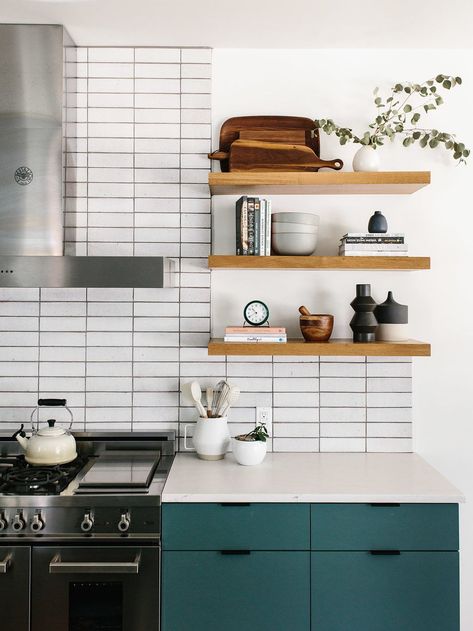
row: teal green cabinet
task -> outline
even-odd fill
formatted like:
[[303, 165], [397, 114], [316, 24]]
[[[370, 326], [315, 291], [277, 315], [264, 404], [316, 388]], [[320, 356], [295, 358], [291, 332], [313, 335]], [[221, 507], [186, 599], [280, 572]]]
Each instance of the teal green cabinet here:
[[458, 552], [403, 552], [399, 554], [372, 554], [368, 552], [313, 552], [311, 558], [311, 589], [312, 631], [459, 631]]
[[164, 551], [163, 556], [162, 627], [164, 631], [310, 631], [310, 552], [298, 551], [293, 552], [279, 551], [274, 552], [256, 551], [223, 554], [219, 551]]
[[458, 504], [415, 504], [411, 503], [395, 504], [327, 504], [311, 504], [311, 549], [316, 550], [359, 550], [390, 549], [419, 551], [424, 550], [458, 550]]
[[227, 548], [236, 549], [271, 550], [310, 550], [310, 505], [303, 504], [270, 503], [266, 504], [234, 503], [198, 503], [190, 504], [176, 503], [163, 506], [163, 548], [167, 550], [219, 550]]

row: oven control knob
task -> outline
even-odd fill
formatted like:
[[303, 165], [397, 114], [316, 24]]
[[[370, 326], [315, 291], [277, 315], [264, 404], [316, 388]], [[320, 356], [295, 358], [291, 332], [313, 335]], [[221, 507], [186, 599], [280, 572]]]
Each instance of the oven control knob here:
[[129, 530], [131, 520], [130, 518], [130, 514], [128, 512], [120, 514], [122, 515], [118, 523], [118, 528], [120, 532], [125, 532]]
[[12, 527], [15, 532], [19, 532], [24, 529], [26, 525], [25, 521], [21, 512], [17, 512], [14, 518], [12, 525]]
[[31, 522], [30, 527], [33, 532], [38, 532], [42, 530], [44, 528], [45, 524], [40, 514], [38, 513], [36, 514], [35, 514]]
[[88, 512], [86, 513], [85, 513], [82, 521], [80, 526], [82, 531], [85, 532], [89, 532], [93, 527], [94, 523], [94, 519], [92, 515]]
[[3, 512], [1, 515], [0, 513], [0, 531], [2, 531], [6, 529], [8, 525], [8, 522]]

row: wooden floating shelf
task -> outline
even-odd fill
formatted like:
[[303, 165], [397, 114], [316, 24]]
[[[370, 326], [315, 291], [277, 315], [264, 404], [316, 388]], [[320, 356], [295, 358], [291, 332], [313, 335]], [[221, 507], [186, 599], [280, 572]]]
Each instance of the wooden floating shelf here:
[[306, 342], [302, 339], [291, 339], [286, 343], [259, 343], [225, 342], [221, 339], [213, 339], [208, 343], [208, 355], [235, 356], [260, 356], [279, 355], [302, 356], [430, 356], [431, 352], [430, 344], [414, 340], [408, 340], [404, 342], [389, 342], [353, 343], [351, 339], [332, 339], [327, 342], [318, 342], [314, 343]]
[[292, 269], [303, 270], [318, 270], [323, 269], [334, 270], [430, 270], [430, 257], [413, 257], [401, 256], [397, 257], [387, 256], [278, 256], [247, 256], [225, 255], [212, 255], [208, 257], [209, 269], [236, 269], [269, 270], [273, 269], [288, 270]]
[[430, 171], [354, 172], [331, 172], [327, 171], [311, 172], [278, 172], [247, 172], [209, 173], [209, 186], [212, 195], [262, 194], [275, 195], [324, 195], [361, 194], [365, 195], [410, 194], [430, 184], [431, 176]]

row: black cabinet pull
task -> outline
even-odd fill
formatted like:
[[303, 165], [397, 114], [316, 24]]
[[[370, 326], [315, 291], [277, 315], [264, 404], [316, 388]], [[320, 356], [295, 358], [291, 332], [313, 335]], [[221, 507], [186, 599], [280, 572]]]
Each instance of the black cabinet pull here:
[[375, 507], [400, 507], [400, 503], [371, 503], [370, 506]]
[[219, 552], [223, 555], [250, 555], [251, 551], [249, 550], [222, 550]]
[[51, 407], [62, 406], [66, 406], [67, 401], [65, 400], [67, 399], [47, 398], [49, 399], [38, 399], [38, 406], [47, 406]]
[[398, 550], [372, 550], [371, 549], [370, 554], [374, 556], [398, 556], [402, 553]]
[[241, 507], [250, 506], [250, 503], [248, 502], [226, 502], [219, 504], [223, 507]]

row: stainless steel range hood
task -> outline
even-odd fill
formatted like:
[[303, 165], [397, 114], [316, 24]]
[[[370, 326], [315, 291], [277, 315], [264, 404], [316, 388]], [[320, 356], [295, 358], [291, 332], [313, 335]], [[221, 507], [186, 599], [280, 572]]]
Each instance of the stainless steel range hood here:
[[67, 77], [66, 48], [76, 49], [65, 29], [59, 25], [32, 25], [0, 24], [0, 286], [19, 287], [163, 287], [166, 283], [166, 260], [162, 257], [136, 257], [64, 256], [63, 172], [65, 151], [63, 133], [66, 91], [64, 87]]

